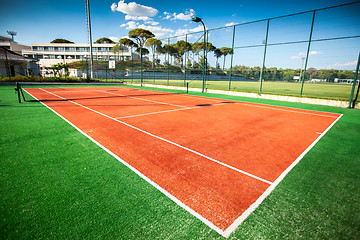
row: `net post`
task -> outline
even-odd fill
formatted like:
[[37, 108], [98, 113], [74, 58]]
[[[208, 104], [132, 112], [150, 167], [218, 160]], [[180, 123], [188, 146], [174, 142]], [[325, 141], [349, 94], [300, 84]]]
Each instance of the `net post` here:
[[186, 82], [186, 93], [188, 93], [189, 82]]
[[26, 100], [22, 90], [21, 86], [19, 82], [16, 82], [15, 87], [15, 91], [17, 92], [18, 98], [19, 103], [21, 103], [21, 95], [23, 99], [25, 102]]

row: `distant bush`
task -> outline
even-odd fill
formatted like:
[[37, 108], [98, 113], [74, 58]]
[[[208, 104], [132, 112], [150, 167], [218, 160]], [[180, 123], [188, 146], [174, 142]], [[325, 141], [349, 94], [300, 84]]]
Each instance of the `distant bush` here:
[[63, 39], [62, 39], [56, 39], [51, 42], [52, 43], [75, 43], [70, 41], [69, 40]]

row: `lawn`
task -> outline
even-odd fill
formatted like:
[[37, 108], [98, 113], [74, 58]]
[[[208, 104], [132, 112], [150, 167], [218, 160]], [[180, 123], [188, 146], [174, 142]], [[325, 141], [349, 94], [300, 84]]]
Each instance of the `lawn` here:
[[[303, 92], [303, 97], [319, 98], [328, 99], [333, 99], [349, 101], [352, 85], [348, 84], [317, 83], [304, 83]], [[300, 96], [301, 87], [301, 83], [297, 82], [283, 82], [263, 81], [262, 92], [263, 93], [280, 95], [295, 96]], [[231, 84], [231, 91], [248, 92], [259, 93], [260, 87], [260, 83], [258, 82], [233, 81]], [[206, 81], [206, 88], [210, 89], [214, 89], [229, 90], [229, 81]], [[149, 83], [161, 84], [165, 85], [168, 84], [168, 81], [163, 79], [144, 79], [144, 83]], [[198, 80], [186, 80], [186, 82], [189, 82], [189, 87], [198, 88], [202, 88], [202, 81]], [[184, 86], [184, 80], [169, 80], [170, 85], [180, 86]], [[139, 78], [133, 81], [140, 82]], [[127, 82], [132, 82], [128, 78]]]
[[[0, 153], [1, 203], [0, 201], [2, 239], [225, 239], [196, 218], [191, 215], [80, 133], [69, 124], [38, 102], [32, 101], [19, 104], [12, 86], [0, 86]], [[278, 186], [228, 239], [360, 239], [360, 223], [360, 194], [358, 190], [360, 176], [360, 156], [358, 147], [360, 140], [360, 110], [330, 107], [210, 94], [192, 93], [198, 95], [284, 106], [345, 114], [337, 123], [315, 146], [285, 178]], [[28, 100], [33, 99], [26, 94]]]

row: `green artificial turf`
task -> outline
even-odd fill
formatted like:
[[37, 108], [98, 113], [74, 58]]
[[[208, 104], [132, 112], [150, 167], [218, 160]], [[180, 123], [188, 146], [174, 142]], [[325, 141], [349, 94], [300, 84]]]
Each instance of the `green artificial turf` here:
[[[225, 239], [184, 210], [80, 133], [70, 125], [40, 103], [33, 101], [19, 104], [12, 86], [0, 86], [0, 165], [1, 199], [0, 206], [2, 239]], [[360, 156], [359, 152], [360, 134], [360, 111], [330, 107], [210, 94], [192, 93], [213, 97], [333, 112], [345, 114], [338, 122], [312, 149], [253, 213], [252, 213], [228, 239], [360, 239], [360, 191], [358, 190], [360, 181]], [[33, 99], [26, 94], [27, 99]]]

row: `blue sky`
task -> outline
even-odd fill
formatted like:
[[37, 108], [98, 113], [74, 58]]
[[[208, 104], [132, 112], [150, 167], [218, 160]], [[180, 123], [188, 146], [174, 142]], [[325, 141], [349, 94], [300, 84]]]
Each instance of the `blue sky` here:
[[[102, 37], [109, 37], [116, 40], [128, 35], [128, 31], [136, 27], [146, 28], [155, 33], [157, 38], [161, 38], [188, 33], [202, 29], [198, 23], [191, 22], [191, 16], [197, 16], [201, 17], [209, 29], [224, 26], [228, 24], [241, 23], [284, 15], [351, 2], [351, 0], [313, 0], [293, 1], [285, 0], [281, 1], [247, 0], [198, 1], [188, 0], [176, 1], [112, 0], [90, 0], [93, 41]], [[12, 30], [17, 32], [16, 41], [23, 44], [50, 42], [56, 38], [64, 38], [79, 43], [88, 43], [87, 36], [84, 1], [64, 0], [60, 1], [46, 0], [29, 1], [25, 0], [14, 0], [8, 1], [2, 0], [0, 11], [0, 35], [7, 36], [6, 30]], [[268, 40], [279, 41], [285, 36], [285, 41], [305, 39], [308, 37], [308, 19], [312, 19], [306, 15], [306, 19], [289, 19], [289, 23], [294, 20], [294, 25], [288, 25], [286, 20], [278, 23], [274, 22]], [[324, 22], [322, 27], [317, 26], [320, 30], [316, 32], [319, 36], [346, 35], [360, 35], [359, 31], [360, 27], [359, 8], [360, 4], [356, 4], [357, 9], [348, 8], [342, 13], [334, 13], [338, 22], [342, 22], [342, 16], [346, 19], [350, 16], [350, 22], [359, 21], [355, 24], [348, 24], [349, 18], [337, 27], [336, 33], [331, 33], [332, 29], [327, 29], [328, 22], [335, 18], [328, 20], [323, 16]], [[251, 44], [260, 44], [264, 36], [263, 26], [254, 26], [242, 31], [244, 36], [241, 41]], [[210, 40], [219, 45], [228, 46], [231, 41], [231, 31], [210, 32]], [[353, 46], [348, 52], [355, 52], [355, 56], [345, 53], [339, 61], [329, 62], [320, 67], [326, 67], [332, 64], [345, 64], [357, 59], [357, 53], [359, 49], [354, 46], [360, 42], [349, 42], [344, 45]], [[300, 58], [304, 51], [297, 46], [292, 48], [292, 55], [284, 58], [294, 59]], [[313, 50], [313, 55], [322, 55], [326, 60], [325, 51], [335, 48], [328, 45], [328, 49], [318, 50]], [[253, 42], [249, 36], [256, 36], [260, 36]], [[282, 29], [290, 29], [291, 34], [282, 31]], [[278, 60], [274, 57], [274, 65], [278, 64]], [[298, 25], [300, 29], [291, 29]], [[254, 62], [248, 65], [260, 65]], [[236, 44], [241, 45], [240, 40]], [[224, 40], [220, 41], [221, 35]], [[253, 55], [250, 50], [249, 56]], [[318, 20], [321, 22], [321, 15]], [[281, 58], [280, 54], [277, 58]]]

